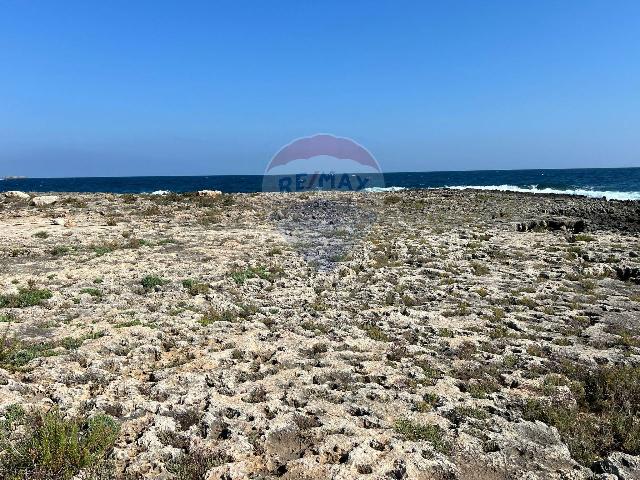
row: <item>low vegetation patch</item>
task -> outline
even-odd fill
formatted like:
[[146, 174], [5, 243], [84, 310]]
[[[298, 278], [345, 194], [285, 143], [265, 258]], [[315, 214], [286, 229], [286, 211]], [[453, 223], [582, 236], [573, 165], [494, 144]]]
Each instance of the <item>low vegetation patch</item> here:
[[56, 256], [62, 256], [67, 254], [71, 251], [71, 247], [64, 245], [60, 245], [53, 247], [50, 251], [51, 255]]
[[274, 267], [256, 266], [258, 267], [249, 267], [242, 270], [236, 270], [231, 273], [231, 277], [238, 286], [244, 284], [247, 279], [258, 278], [265, 280], [272, 281], [278, 277], [282, 273], [281, 269]]
[[31, 361], [36, 358], [54, 356], [63, 353], [62, 349], [69, 351], [79, 348], [86, 340], [98, 338], [104, 335], [102, 332], [93, 333], [80, 337], [66, 337], [57, 341], [32, 343], [23, 343], [9, 336], [7, 327], [0, 338], [0, 367], [9, 370], [18, 370], [25, 366]]
[[102, 297], [102, 291], [96, 288], [85, 288], [80, 291], [81, 294], [87, 294], [93, 297]]
[[571, 390], [576, 401], [576, 406], [558, 405], [536, 399], [529, 400], [523, 408], [523, 417], [528, 420], [539, 420], [557, 428], [575, 460], [587, 466], [615, 451], [619, 451], [633, 455], [640, 455], [640, 366], [606, 366], [589, 369], [583, 366], [573, 366], [568, 362], [558, 367], [567, 377], [575, 380], [569, 383]]
[[221, 454], [217, 454], [201, 450], [192, 450], [187, 453], [183, 453], [168, 462], [167, 467], [167, 471], [172, 475], [175, 480], [199, 480], [205, 478], [207, 471], [232, 460]]
[[408, 440], [413, 441], [426, 441], [432, 444], [436, 450], [443, 452], [450, 450], [450, 445], [446, 442], [443, 429], [437, 425], [417, 423], [407, 419], [399, 419], [394, 425], [394, 430]]
[[210, 288], [208, 284], [195, 281], [196, 280], [187, 279], [183, 280], [182, 284], [185, 289], [187, 289], [190, 295], [195, 296], [208, 293]]
[[28, 287], [26, 288], [20, 288], [17, 294], [0, 295], [0, 308], [23, 308], [40, 305], [43, 301], [52, 298], [52, 293], [46, 289], [40, 289], [32, 287]]
[[368, 337], [374, 340], [379, 341], [388, 342], [390, 339], [388, 335], [379, 327], [374, 325], [369, 325], [365, 324], [361, 326], [362, 330], [366, 333]]
[[206, 326], [216, 322], [224, 321], [229, 322], [233, 322], [237, 321], [238, 317], [237, 312], [230, 310], [223, 310], [211, 308], [205, 312], [203, 316], [199, 321], [200, 325]]
[[157, 290], [161, 287], [169, 283], [169, 281], [154, 275], [150, 275], [143, 278], [140, 283], [144, 288], [144, 290], [148, 292]]
[[46, 479], [67, 480], [83, 472], [87, 473], [101, 471], [104, 475], [109, 467], [107, 463], [119, 433], [119, 426], [115, 420], [105, 415], [98, 415], [91, 417], [66, 418], [57, 410], [27, 413], [20, 405], [12, 405], [3, 412], [4, 421], [0, 422], [0, 471], [5, 479], [14, 480], [31, 478], [36, 479]]
[[114, 328], [126, 328], [134, 326], [138, 326], [142, 324], [142, 322], [138, 319], [132, 319], [132, 320], [121, 322], [114, 325]]

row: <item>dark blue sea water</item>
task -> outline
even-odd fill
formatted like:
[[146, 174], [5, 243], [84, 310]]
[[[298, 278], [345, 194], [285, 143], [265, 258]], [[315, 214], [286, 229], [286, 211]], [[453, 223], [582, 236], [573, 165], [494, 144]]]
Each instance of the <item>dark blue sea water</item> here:
[[[600, 169], [567, 169], [431, 172], [396, 172], [383, 174], [385, 188], [468, 188], [572, 194], [625, 200], [629, 199], [640, 200], [640, 168], [623, 168], [619, 169], [604, 168]], [[17, 190], [36, 192], [100, 192], [123, 193], [149, 193], [161, 191], [185, 192], [208, 189], [226, 192], [262, 192], [263, 175], [232, 175], [212, 176], [109, 177], [0, 179], [0, 191]]]

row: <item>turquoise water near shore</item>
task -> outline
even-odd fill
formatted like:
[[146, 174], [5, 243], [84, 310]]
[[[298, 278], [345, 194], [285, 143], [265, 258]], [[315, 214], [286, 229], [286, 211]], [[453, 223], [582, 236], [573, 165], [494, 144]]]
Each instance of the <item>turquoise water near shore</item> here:
[[[623, 200], [640, 200], [640, 168], [599, 168], [593, 169], [492, 170], [447, 172], [392, 172], [384, 174], [384, 189], [439, 188], [463, 188], [582, 195], [593, 197]], [[264, 177], [260, 175], [210, 175], [203, 176], [99, 177], [7, 179], [0, 181], [0, 191], [18, 190], [36, 192], [84, 192], [137, 193], [186, 192], [206, 189], [219, 190], [229, 193], [249, 193], [262, 191]]]

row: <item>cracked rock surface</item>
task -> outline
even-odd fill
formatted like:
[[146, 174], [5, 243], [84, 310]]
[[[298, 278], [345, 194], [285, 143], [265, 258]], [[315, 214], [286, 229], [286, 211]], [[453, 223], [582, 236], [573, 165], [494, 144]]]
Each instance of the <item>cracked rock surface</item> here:
[[189, 194], [151, 195], [57, 194], [57, 202], [35, 206], [21, 196], [0, 197], [0, 335], [0, 416], [14, 403], [33, 410], [56, 407], [67, 416], [110, 415], [121, 425], [107, 478], [182, 479], [360, 479], [640, 479], [640, 284], [640, 207], [639, 203], [503, 192], [428, 190], [385, 193], [240, 194], [209, 197]]

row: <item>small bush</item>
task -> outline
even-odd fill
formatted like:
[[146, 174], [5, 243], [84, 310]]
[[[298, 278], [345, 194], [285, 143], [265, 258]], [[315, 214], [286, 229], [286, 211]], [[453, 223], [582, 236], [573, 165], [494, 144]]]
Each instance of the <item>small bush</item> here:
[[479, 262], [475, 262], [471, 264], [472, 270], [473, 268], [474, 275], [478, 276], [482, 276], [487, 275], [490, 273], [490, 269], [485, 265]]
[[220, 454], [215, 454], [201, 450], [194, 450], [170, 460], [167, 464], [167, 471], [177, 480], [200, 480], [205, 478], [207, 471], [230, 461], [230, 459]]
[[26, 288], [20, 288], [18, 294], [0, 295], [0, 308], [23, 308], [40, 305], [43, 301], [52, 298], [52, 293], [46, 289], [39, 289], [31, 287]]
[[374, 325], [362, 325], [361, 327], [365, 332], [369, 338], [378, 341], [388, 342], [390, 339], [388, 335], [379, 327]]
[[71, 248], [68, 246], [63, 245], [59, 245], [54, 247], [50, 250], [50, 253], [54, 256], [61, 256], [66, 254], [70, 252]]
[[200, 283], [194, 280], [188, 279], [183, 280], [182, 284], [185, 289], [187, 289], [190, 295], [195, 296], [208, 293], [210, 288], [208, 284], [204, 283]]
[[[576, 379], [569, 384], [577, 403], [575, 407], [570, 406], [549, 404], [539, 400], [529, 400], [523, 407], [523, 417], [528, 420], [539, 420], [557, 428], [575, 460], [586, 466], [614, 451], [619, 451], [632, 455], [640, 455], [640, 366], [605, 366], [592, 369], [567, 362], [554, 366], [568, 378]], [[563, 377], [551, 377], [550, 382]]]
[[231, 273], [231, 277], [238, 286], [244, 284], [247, 279], [256, 278], [272, 281], [282, 273], [280, 269], [272, 267], [270, 268], [263, 266], [259, 266], [255, 267], [249, 267], [243, 270], [236, 270]]
[[[119, 426], [112, 418], [105, 415], [99, 415], [89, 418], [66, 418], [56, 409], [45, 413], [25, 413], [22, 409], [10, 408], [5, 411], [5, 421], [2, 426], [2, 438], [9, 439], [0, 443], [0, 469], [8, 478], [15, 479], [23, 478], [68, 480], [86, 469], [92, 469], [109, 457], [119, 433]], [[17, 426], [24, 426], [24, 433], [16, 437], [13, 433]]]
[[102, 297], [102, 293], [99, 289], [95, 288], [85, 288], [80, 291], [81, 294], [87, 294], [93, 297]]
[[158, 290], [158, 288], [165, 285], [169, 283], [169, 281], [154, 275], [150, 275], [143, 278], [140, 283], [144, 288], [147, 292], [154, 290]]
[[37, 231], [33, 236], [37, 238], [44, 239], [48, 238], [49, 236], [49, 234], [45, 231]]
[[437, 425], [415, 423], [407, 419], [399, 419], [394, 425], [394, 430], [408, 440], [413, 441], [427, 441], [433, 445], [436, 450], [444, 452], [448, 451], [450, 448], [449, 444], [445, 441], [443, 429]]
[[219, 310], [214, 308], [210, 308], [203, 316], [199, 321], [200, 325], [206, 326], [219, 321], [233, 322], [237, 321], [238, 316], [235, 311], [229, 310]]
[[450, 329], [446, 328], [442, 328], [438, 330], [438, 336], [444, 338], [452, 338], [455, 336], [454, 332]]

